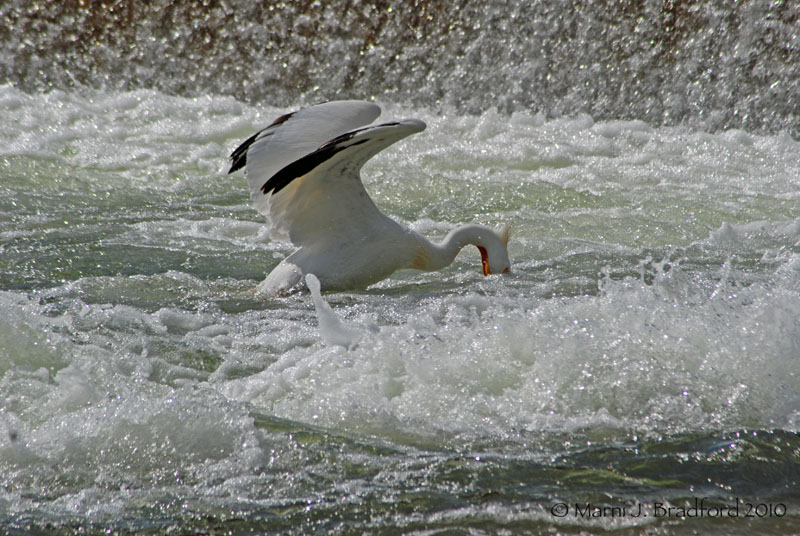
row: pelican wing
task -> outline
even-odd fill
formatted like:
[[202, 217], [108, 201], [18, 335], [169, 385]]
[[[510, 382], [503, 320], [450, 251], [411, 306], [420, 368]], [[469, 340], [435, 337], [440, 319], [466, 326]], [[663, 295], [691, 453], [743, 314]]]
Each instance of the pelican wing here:
[[[297, 144], [292, 145], [289, 154], [279, 154], [268, 144], [266, 150], [253, 150], [253, 146], [260, 142], [258, 136], [248, 149], [246, 141], [233, 155], [235, 169], [237, 151], [240, 159], [246, 158], [248, 180], [257, 206], [271, 221], [274, 237], [289, 237], [297, 246], [308, 246], [357, 239], [375, 231], [387, 222], [367, 194], [360, 179], [359, 172], [364, 163], [384, 148], [411, 134], [422, 131], [426, 126], [422, 121], [412, 120], [393, 122], [338, 133], [328, 141], [298, 156]], [[359, 117], [349, 120], [359, 121], [376, 111], [357, 106], [369, 103], [328, 103], [347, 107], [358, 112]], [[331, 132], [332, 126], [320, 115], [313, 128], [310, 121], [304, 128], [316, 135], [321, 131]], [[272, 137], [289, 127], [290, 118], [285, 121], [287, 127], [279, 125]], [[343, 112], [337, 119], [339, 125], [345, 122], [343, 108], [336, 108]], [[284, 164], [278, 168], [272, 163], [278, 156]]]
[[423, 122], [413, 119], [400, 122], [387, 123], [352, 131], [335, 138], [315, 151], [287, 165], [265, 182], [262, 188], [263, 195], [269, 197], [270, 215], [274, 222], [279, 221], [288, 231], [291, 241], [298, 246], [355, 240], [377, 231], [389, 221], [377, 208], [364, 189], [359, 173], [364, 163], [387, 146], [411, 134], [422, 131], [426, 126]]
[[[256, 208], [270, 220], [272, 219], [269, 206], [269, 198], [263, 195], [261, 188], [270, 177], [289, 164], [316, 150], [330, 140], [344, 133], [373, 122], [380, 114], [380, 108], [372, 103], [357, 101], [334, 101], [299, 110], [279, 117], [272, 124], [258, 132], [242, 143], [231, 155], [232, 163], [229, 173], [245, 167], [249, 189]], [[281, 235], [280, 223], [273, 220], [273, 233]]]

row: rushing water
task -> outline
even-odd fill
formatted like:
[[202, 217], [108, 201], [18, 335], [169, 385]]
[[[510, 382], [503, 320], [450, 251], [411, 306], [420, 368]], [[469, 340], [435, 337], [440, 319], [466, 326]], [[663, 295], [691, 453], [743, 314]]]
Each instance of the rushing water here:
[[0, 7], [0, 78], [33, 90], [89, 85], [117, 89], [145, 87], [186, 95], [229, 94], [245, 100], [290, 106], [340, 98], [377, 96], [388, 102], [433, 106], [445, 103], [473, 114], [493, 107], [509, 113], [519, 109], [539, 111], [554, 117], [586, 112], [596, 119], [637, 119], [653, 124], [684, 122], [702, 128], [746, 128], [751, 131], [789, 130], [800, 137], [800, 5], [794, 0], [721, 0], [698, 2], [675, 0], [586, 0], [546, 1], [494, 0], [320, 1], [258, 2], [239, 0], [180, 2], [173, 0], [85, 2], [93, 8], [75, 8], [74, 2], [5, 0]]
[[[444, 74], [407, 67], [405, 82], [383, 89], [372, 77], [339, 74], [327, 87], [301, 87], [294, 102], [278, 82], [274, 101], [253, 89], [253, 72], [237, 72], [225, 47], [208, 49], [248, 97], [229, 95], [222, 81], [183, 92], [168, 69], [142, 67], [142, 89], [126, 77], [137, 62], [104, 71], [108, 86], [58, 79], [72, 65], [77, 78], [90, 71], [91, 58], [53, 47], [58, 61], [43, 71], [49, 85], [39, 87], [22, 73], [42, 57], [28, 52], [86, 18], [56, 16], [45, 2], [51, 34], [36, 34], [7, 64], [17, 69], [0, 91], [0, 533], [18, 534], [194, 533], [501, 534], [574, 533], [790, 533], [800, 522], [800, 145], [795, 139], [797, 66], [789, 60], [769, 78], [790, 85], [783, 99], [731, 96], [741, 107], [710, 114], [707, 99], [675, 118], [628, 95], [602, 113], [603, 94], [573, 93], [548, 108], [535, 103], [579, 75], [553, 65], [562, 49], [543, 37], [554, 79], [528, 98], [515, 82], [532, 58], [510, 33], [506, 61], [463, 70], [464, 92], [437, 99], [437, 91], [453, 83]], [[478, 252], [467, 248], [450, 268], [437, 273], [401, 272], [366, 291], [322, 295], [329, 308], [306, 294], [271, 300], [254, 299], [251, 290], [293, 248], [274, 241], [250, 203], [242, 174], [227, 175], [227, 155], [241, 140], [296, 104], [338, 94], [349, 79], [347, 97], [377, 98], [386, 118], [420, 117], [429, 128], [391, 148], [364, 167], [364, 182], [381, 209], [426, 235], [438, 239], [457, 223], [512, 224], [512, 275], [482, 277]], [[773, 13], [736, 26], [758, 52], [770, 43], [762, 35], [791, 36], [792, 7], [753, 2], [733, 13]], [[390, 16], [366, 53], [365, 70], [375, 69], [390, 43], [409, 52], [409, 42], [394, 41]], [[471, 27], [507, 25], [527, 8], [460, 13]], [[342, 30], [329, 40], [299, 36], [292, 45], [345, 46], [348, 34]], [[709, 44], [734, 38], [703, 33], [687, 63], [702, 57]], [[140, 29], [132, 34], [156, 48], [170, 44]], [[734, 66], [743, 51], [712, 60], [716, 66]], [[432, 14], [416, 22], [427, 29], [447, 26]], [[117, 26], [100, 16], [98, 41]], [[594, 55], [604, 46], [578, 31]], [[742, 110], [762, 111], [758, 125], [743, 117]], [[320, 84], [322, 69], [310, 65], [308, 79]], [[380, 80], [401, 80], [393, 64]], [[175, 28], [176, 39], [191, 34], [189, 23]], [[486, 31], [475, 47], [490, 47], [492, 33]], [[643, 92], [658, 81], [651, 78], [635, 82]], [[493, 79], [504, 99], [484, 90]], [[234, 28], [209, 15], [209, 27]], [[26, 4], [12, 2], [1, 9], [21, 12]], [[356, 1], [346, 13], [371, 11]], [[776, 48], [798, 47], [791, 39]]]

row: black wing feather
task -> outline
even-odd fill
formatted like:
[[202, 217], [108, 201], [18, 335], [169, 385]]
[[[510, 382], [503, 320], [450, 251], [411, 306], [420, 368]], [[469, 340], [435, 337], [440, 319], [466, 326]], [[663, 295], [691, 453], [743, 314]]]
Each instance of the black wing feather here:
[[[344, 140], [335, 144], [327, 144], [315, 151], [289, 164], [283, 168], [274, 175], [262, 186], [261, 191], [265, 194], [272, 192], [273, 196], [297, 178], [304, 176], [315, 168], [331, 158], [336, 154], [341, 151], [352, 146], [364, 143], [369, 139], [363, 139], [348, 145], [343, 144]], [[350, 139], [355, 132], [351, 132], [347, 139]]]
[[398, 122], [388, 122], [383, 124], [366, 127], [354, 130], [341, 135], [323, 144], [320, 148], [289, 164], [277, 172], [262, 186], [261, 191], [265, 194], [272, 192], [273, 196], [297, 178], [301, 177], [331, 158], [339, 152], [347, 148], [367, 142], [369, 137], [347, 145], [347, 142], [359, 133], [373, 128], [398, 125]]
[[266, 131], [275, 128], [289, 119], [296, 112], [292, 112], [283, 115], [274, 120], [270, 125], [256, 133], [240, 144], [240, 146], [231, 153], [230, 157], [232, 161], [232, 165], [228, 172], [230, 174], [246, 166], [246, 160], [247, 152], [251, 145]]
[[228, 172], [230, 174], [246, 166], [246, 156], [249, 148], [263, 131], [262, 129], [246, 140], [236, 149], [231, 153], [230, 157], [232, 161], [232, 165]]

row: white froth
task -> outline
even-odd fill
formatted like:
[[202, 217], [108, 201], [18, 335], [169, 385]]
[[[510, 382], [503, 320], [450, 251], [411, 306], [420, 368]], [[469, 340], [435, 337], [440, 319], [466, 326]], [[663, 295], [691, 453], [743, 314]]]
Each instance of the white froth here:
[[200, 493], [223, 495], [252, 487], [292, 489], [293, 469], [308, 455], [258, 428], [254, 414], [347, 434], [448, 446], [473, 437], [505, 440], [551, 432], [612, 429], [653, 435], [742, 427], [800, 430], [800, 214], [797, 209], [798, 143], [785, 136], [762, 136], [736, 131], [708, 134], [681, 127], [657, 128], [638, 121], [595, 122], [591, 117], [549, 118], [530, 113], [466, 115], [385, 106], [384, 119], [419, 116], [430, 128], [371, 161], [364, 172], [366, 186], [382, 209], [434, 239], [459, 222], [512, 223], [511, 253], [513, 275], [483, 278], [475, 248], [465, 248], [451, 268], [435, 274], [403, 272], [365, 292], [336, 294], [303, 294], [269, 301], [255, 300], [251, 290], [292, 247], [267, 241], [268, 233], [250, 206], [243, 177], [224, 173], [229, 150], [281, 111], [248, 107], [230, 98], [181, 99], [152, 92], [30, 95], [0, 86], [0, 109], [9, 117], [0, 131], [0, 194], [0, 252], [6, 284], [0, 297], [0, 504], [24, 512], [32, 496], [53, 492], [55, 511], [93, 511], [113, 518], [118, 507], [96, 490], [120, 489], [118, 497], [148, 505], [147, 486], [196, 486]]
[[470, 294], [418, 305], [414, 315], [400, 326], [384, 326], [347, 355], [325, 349], [294, 350], [259, 375], [229, 382], [224, 391], [277, 415], [322, 423], [326, 426], [388, 431], [499, 433], [514, 430], [580, 428], [598, 424], [655, 431], [737, 426], [790, 426], [800, 406], [775, 393], [791, 393], [800, 388], [795, 358], [800, 329], [793, 315], [799, 295], [790, 289], [768, 292], [760, 283], [741, 290], [723, 280], [717, 289], [695, 284], [677, 265], [648, 285], [638, 279], [604, 280], [600, 296], [524, 301]]
[[358, 342], [360, 335], [356, 330], [346, 326], [329, 305], [323, 298], [321, 294], [321, 286], [317, 277], [313, 274], [307, 274], [305, 278], [316, 310], [320, 334], [326, 343], [330, 345], [341, 346], [348, 349], [353, 348]]

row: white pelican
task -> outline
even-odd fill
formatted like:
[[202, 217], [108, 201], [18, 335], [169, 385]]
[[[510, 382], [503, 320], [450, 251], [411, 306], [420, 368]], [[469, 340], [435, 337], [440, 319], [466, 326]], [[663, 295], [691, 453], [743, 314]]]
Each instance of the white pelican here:
[[386, 278], [399, 269], [438, 270], [448, 266], [465, 245], [474, 244], [480, 252], [484, 275], [505, 273], [510, 270], [508, 251], [509, 225], [499, 231], [484, 226], [469, 224], [454, 228], [441, 243], [433, 243], [415, 231], [405, 228], [379, 211], [364, 189], [359, 173], [364, 163], [384, 148], [409, 135], [424, 130], [426, 126], [421, 120], [411, 119], [368, 126], [380, 115], [380, 108], [372, 103], [356, 101], [335, 101], [314, 106], [284, 115], [243, 142], [231, 155], [232, 164], [229, 174], [244, 167], [252, 198], [257, 209], [266, 216], [272, 227], [273, 238], [290, 240], [298, 249], [276, 266], [255, 291], [261, 295], [285, 295], [301, 289], [306, 274], [315, 274], [325, 291], [362, 289]]

